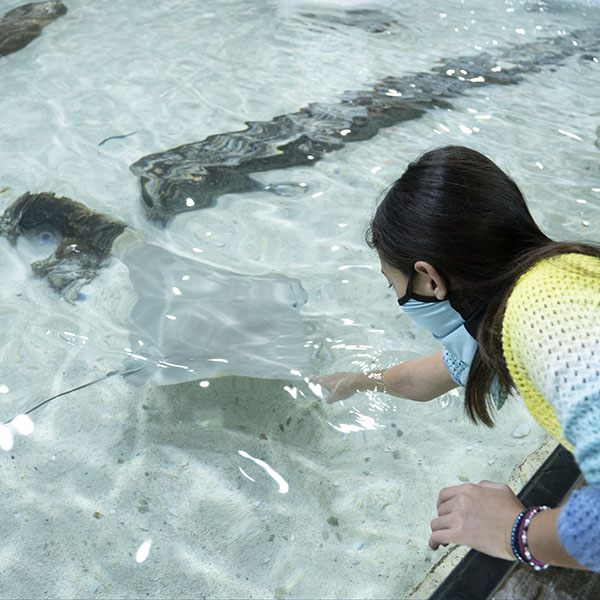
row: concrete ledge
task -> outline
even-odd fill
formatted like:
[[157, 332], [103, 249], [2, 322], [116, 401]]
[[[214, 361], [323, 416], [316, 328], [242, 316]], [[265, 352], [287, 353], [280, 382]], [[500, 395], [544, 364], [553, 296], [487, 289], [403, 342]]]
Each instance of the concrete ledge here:
[[[529, 598], [517, 591], [517, 586], [526, 585], [520, 583], [518, 563], [494, 558], [471, 549], [458, 564], [429, 596], [430, 600], [480, 600], [493, 597], [494, 592], [507, 594], [496, 598]], [[577, 484], [581, 484], [581, 474], [571, 453], [561, 446], [557, 446], [524, 486], [518, 497], [526, 505], [547, 504], [551, 506], [558, 506]], [[584, 575], [586, 580], [590, 574], [566, 569], [555, 569], [570, 574], [564, 589], [577, 590], [577, 599], [583, 598], [579, 582], [576, 586], [570, 578]], [[530, 589], [536, 593], [530, 598], [556, 598], [557, 596], [542, 596], [536, 595], [540, 590], [540, 580], [536, 576]], [[424, 598], [425, 586], [419, 585], [412, 590], [410, 598]], [[429, 573], [432, 574], [439, 569], [443, 573], [442, 561], [449, 562], [450, 558], [443, 557]], [[529, 468], [524, 464], [517, 467], [517, 476], [527, 475]], [[591, 589], [595, 589], [595, 580], [584, 583]], [[552, 586], [548, 585], [548, 593], [552, 594]], [[586, 597], [599, 598], [599, 594]], [[563, 598], [576, 598], [573, 594]], [[592, 574], [591, 580], [595, 579]]]

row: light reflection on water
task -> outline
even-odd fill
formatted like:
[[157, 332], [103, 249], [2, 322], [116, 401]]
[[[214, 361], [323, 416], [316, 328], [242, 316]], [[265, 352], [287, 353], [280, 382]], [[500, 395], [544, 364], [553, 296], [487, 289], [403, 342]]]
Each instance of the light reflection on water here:
[[[277, 484], [279, 493], [286, 494], [289, 490], [289, 486], [286, 480], [266, 462], [252, 456], [243, 450], [239, 450], [238, 453], [241, 456], [250, 460], [263, 469]], [[256, 481], [248, 476], [240, 467], [240, 471], [248, 478], [252, 481]]]
[[[394, 24], [383, 35], [370, 33], [339, 16], [339, 7], [305, 9], [299, 1], [277, 16], [280, 3], [250, 4], [208, 2], [198, 14], [197, 4], [180, 1], [151, 8], [142, 3], [101, 2], [69, 8], [71, 21], [57, 22], [32, 46], [0, 63], [7, 94], [0, 104], [10, 125], [3, 138], [2, 184], [13, 188], [0, 196], [3, 208], [27, 189], [54, 189], [124, 220], [169, 251], [253, 275], [271, 271], [300, 279], [310, 298], [301, 311], [314, 372], [379, 369], [436, 350], [429, 336], [398, 314], [372, 254], [363, 245], [363, 231], [378, 195], [421, 150], [446, 143], [467, 143], [494, 157], [524, 186], [537, 219], [555, 237], [594, 235], [600, 212], [594, 106], [598, 79], [597, 60], [570, 59], [554, 72], [545, 70], [514, 86], [477, 88], [443, 108], [326, 157], [315, 166], [259, 174], [265, 192], [221, 198], [214, 208], [180, 216], [164, 231], [147, 224], [140, 209], [137, 184], [126, 167], [145, 153], [243, 127], [244, 121], [270, 118], [321, 99], [334, 100], [346, 89], [363, 89], [382, 76], [430, 70], [442, 58], [484, 52], [598, 23], [596, 12], [584, 17], [555, 3], [452, 3], [442, 11], [424, 2], [397, 11], [395, 3], [383, 3]], [[208, 356], [209, 372], [191, 383], [137, 390], [116, 379], [58, 400], [36, 416], [33, 436], [23, 441], [19, 420], [0, 430], [0, 444], [14, 453], [1, 456], [12, 469], [2, 468], [7, 545], [17, 550], [1, 564], [6, 573], [24, 564], [53, 564], [52, 574], [38, 574], [53, 595], [68, 597], [87, 589], [102, 597], [149, 594], [186, 597], [201, 590], [223, 596], [332, 597], [336, 595], [402, 597], [435, 558], [424, 542], [437, 488], [463, 480], [501, 479], [541, 438], [536, 429], [523, 438], [513, 438], [514, 422], [525, 418], [517, 406], [502, 414], [497, 432], [476, 430], [464, 423], [460, 397], [453, 392], [425, 406], [373, 393], [357, 395], [341, 404], [327, 405], [305, 379], [310, 373], [290, 367], [290, 381], [208, 377], [232, 357], [216, 351]], [[136, 298], [116, 260], [86, 290], [87, 300], [71, 307], [53, 296], [29, 271], [4, 273], [22, 294], [17, 300], [10, 285], [3, 285], [1, 315], [6, 337], [0, 383], [3, 414], [12, 417], [37, 401], [121, 365], [125, 354], [146, 361], [144, 339], [130, 338], [126, 316]], [[25, 264], [51, 252], [55, 239], [45, 235], [17, 246]], [[170, 298], [185, 298], [189, 270], [164, 289]], [[24, 577], [6, 593], [21, 597], [35, 594]], [[187, 369], [186, 361], [155, 361], [166, 374]], [[138, 135], [96, 146], [106, 136], [136, 130]], [[446, 75], [479, 83], [465, 68]], [[148, 20], [142, 37], [133, 13]], [[181, 314], [168, 312], [163, 320], [175, 325]], [[55, 571], [63, 572], [66, 589], [57, 587]], [[68, 558], [74, 553], [85, 562], [85, 569]], [[511, 67], [500, 60], [493, 73]], [[18, 259], [7, 245], [6, 261]]]

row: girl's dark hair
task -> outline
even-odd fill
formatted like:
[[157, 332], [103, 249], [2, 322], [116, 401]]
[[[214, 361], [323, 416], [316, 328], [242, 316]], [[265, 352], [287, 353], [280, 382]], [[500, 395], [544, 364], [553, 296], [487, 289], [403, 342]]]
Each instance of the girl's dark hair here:
[[565, 243], [553, 241], [542, 232], [533, 219], [516, 183], [490, 160], [478, 152], [461, 146], [447, 146], [426, 153], [408, 166], [407, 170], [390, 188], [379, 205], [366, 235], [367, 242], [389, 264], [407, 275], [419, 259], [431, 263], [446, 281], [450, 296], [457, 293], [486, 308], [477, 331], [478, 348], [472, 362], [466, 386], [465, 401], [466, 412], [471, 420], [492, 427], [490, 389], [494, 376], [498, 376], [501, 391], [507, 391], [514, 387], [504, 357], [502, 345], [502, 323], [507, 300], [518, 278], [540, 260], [563, 253], [573, 252], [600, 257], [600, 247], [583, 243]]

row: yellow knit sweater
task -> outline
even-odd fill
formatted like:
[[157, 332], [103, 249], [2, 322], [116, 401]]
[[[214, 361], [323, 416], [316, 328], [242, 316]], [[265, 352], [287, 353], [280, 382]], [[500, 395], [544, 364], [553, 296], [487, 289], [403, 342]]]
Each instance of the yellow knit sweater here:
[[600, 391], [600, 259], [579, 254], [563, 254], [539, 262], [519, 279], [508, 300], [503, 323], [502, 339], [505, 358], [511, 376], [519, 390], [529, 411], [544, 428], [570, 450], [584, 432], [564, 430], [566, 420], [580, 402], [588, 401]]

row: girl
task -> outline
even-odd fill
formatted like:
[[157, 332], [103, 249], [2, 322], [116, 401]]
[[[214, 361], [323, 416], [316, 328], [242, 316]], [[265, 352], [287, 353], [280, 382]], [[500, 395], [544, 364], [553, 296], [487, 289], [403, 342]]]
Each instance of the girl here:
[[328, 403], [348, 398], [357, 391], [376, 390], [419, 401], [428, 401], [460, 385], [465, 386], [465, 409], [471, 421], [493, 427], [493, 405], [499, 407], [510, 390], [516, 386], [531, 413], [547, 431], [573, 452], [589, 486], [573, 493], [562, 508], [524, 507], [507, 485], [485, 481], [441, 489], [429, 544], [432, 549], [451, 543], [464, 544], [495, 557], [526, 562], [538, 570], [551, 565], [600, 571], [600, 247], [586, 244], [555, 242], [537, 227], [516, 184], [491, 161], [478, 152], [463, 147], [449, 146], [429, 152], [411, 164], [390, 189], [377, 209], [367, 234], [367, 243], [378, 252], [382, 270], [404, 311], [441, 341], [443, 351], [381, 371], [362, 374], [342, 373], [312, 378], [329, 391]]

